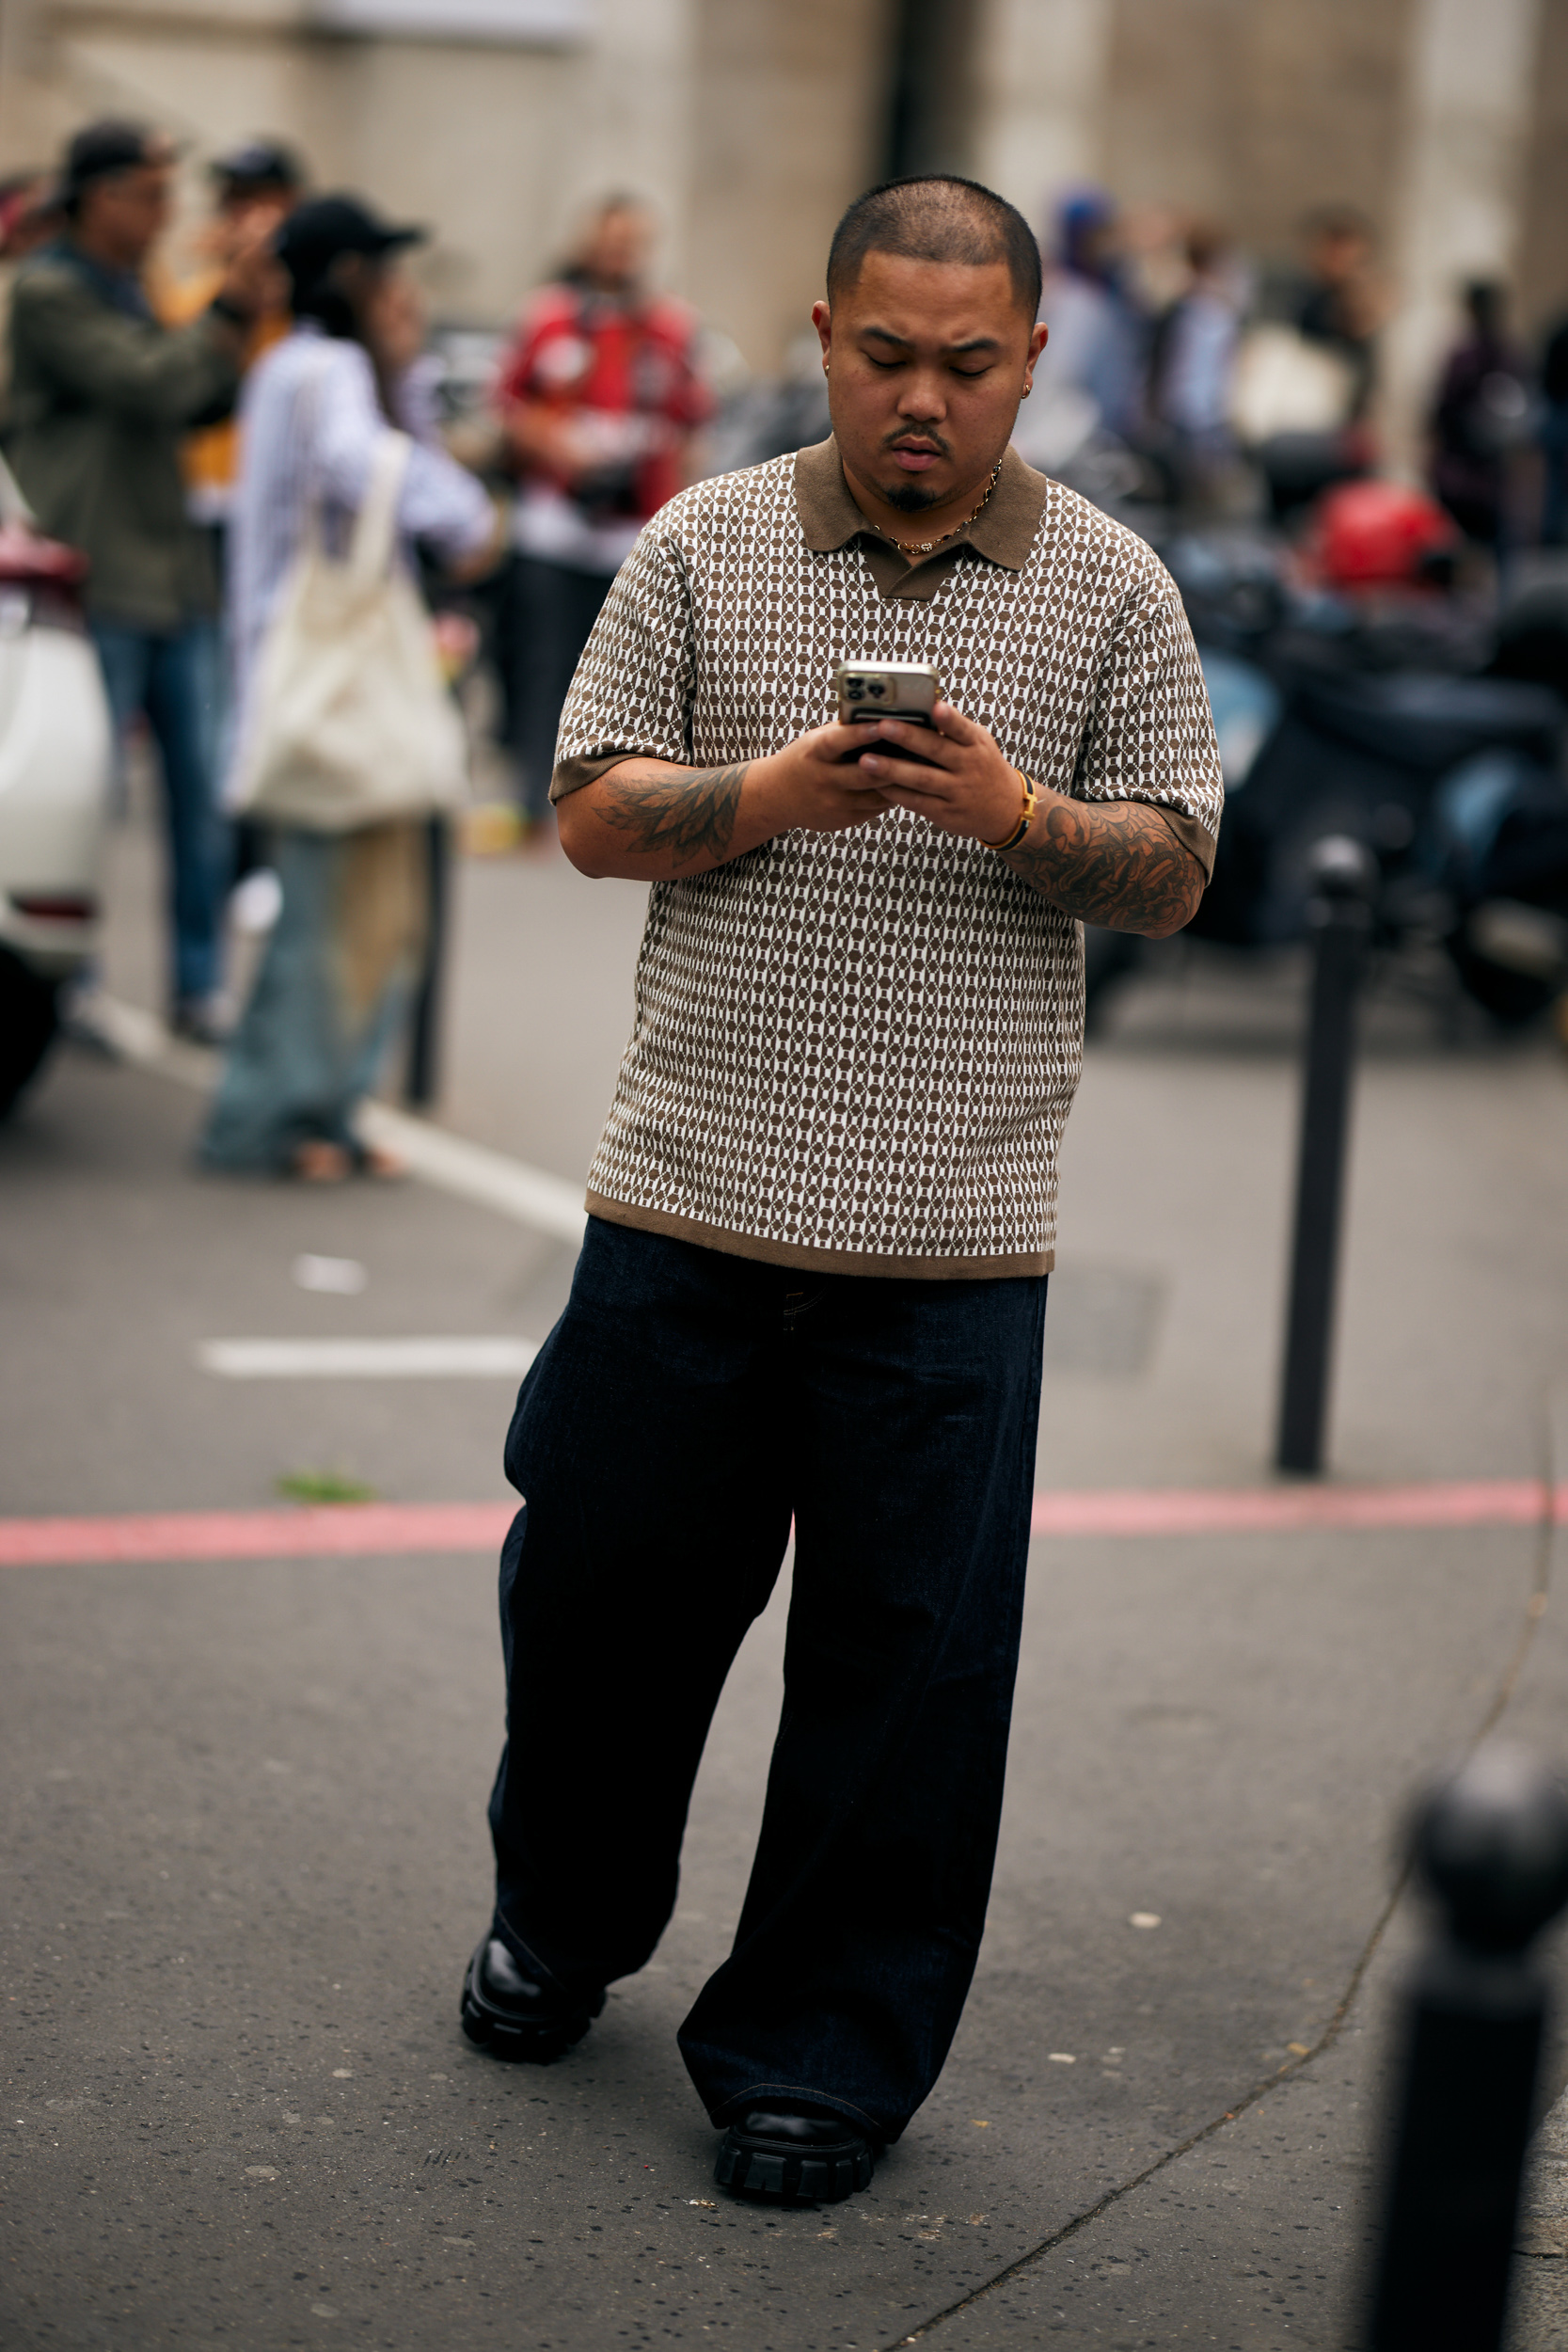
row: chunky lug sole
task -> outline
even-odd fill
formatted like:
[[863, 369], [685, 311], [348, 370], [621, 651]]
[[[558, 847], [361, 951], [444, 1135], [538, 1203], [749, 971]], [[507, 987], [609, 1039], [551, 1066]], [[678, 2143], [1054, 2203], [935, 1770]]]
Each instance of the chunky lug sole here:
[[589, 2012], [569, 2013], [536, 2022], [518, 2019], [485, 1997], [479, 1983], [480, 1963], [484, 1947], [482, 1944], [471, 1961], [464, 1981], [460, 2006], [460, 2023], [467, 2039], [502, 2059], [544, 2064], [561, 2057], [585, 2036], [593, 2020]]
[[718, 2185], [739, 2196], [788, 2203], [834, 2202], [871, 2186], [874, 2168], [872, 2153], [865, 2140], [847, 2130], [843, 2142], [823, 2147], [800, 2146], [748, 2134], [741, 2126], [731, 2126], [721, 2144], [715, 2173]]

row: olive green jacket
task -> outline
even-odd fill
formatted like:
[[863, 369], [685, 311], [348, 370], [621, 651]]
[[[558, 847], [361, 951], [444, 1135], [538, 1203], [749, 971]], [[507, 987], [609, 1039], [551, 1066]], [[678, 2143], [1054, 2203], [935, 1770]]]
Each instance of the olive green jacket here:
[[115, 301], [107, 274], [60, 245], [24, 263], [13, 288], [9, 326], [11, 369], [5, 453], [42, 531], [87, 552], [91, 564], [86, 593], [90, 616], [159, 632], [175, 629], [215, 608], [217, 586], [207, 537], [188, 519], [179, 444], [194, 422], [213, 421], [231, 406], [239, 382], [239, 337], [212, 313], [174, 330]]

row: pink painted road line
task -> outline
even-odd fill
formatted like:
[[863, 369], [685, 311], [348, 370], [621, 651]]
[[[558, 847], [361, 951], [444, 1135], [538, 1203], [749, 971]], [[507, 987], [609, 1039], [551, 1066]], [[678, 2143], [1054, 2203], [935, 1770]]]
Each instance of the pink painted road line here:
[[[354, 1504], [301, 1508], [0, 1519], [0, 1566], [496, 1552], [515, 1507], [504, 1503]], [[1036, 1536], [1188, 1536], [1323, 1530], [1433, 1529], [1531, 1525], [1546, 1513], [1548, 1488], [1537, 1479], [1328, 1488], [1050, 1490], [1036, 1494], [1031, 1530]], [[1553, 1518], [1568, 1524], [1568, 1482], [1552, 1492]]]
[[[1432, 1529], [1530, 1524], [1546, 1514], [1548, 1490], [1540, 1479], [1348, 1487], [1286, 1486], [1259, 1489], [1048, 1490], [1035, 1494], [1032, 1520], [1033, 1535], [1189, 1535], [1313, 1530]], [[1556, 1487], [1552, 1507], [1553, 1519], [1568, 1519], [1568, 1483]]]
[[504, 1503], [356, 1504], [222, 1512], [190, 1512], [0, 1520], [0, 1566], [150, 1561], [269, 1559], [498, 1550], [516, 1506]]

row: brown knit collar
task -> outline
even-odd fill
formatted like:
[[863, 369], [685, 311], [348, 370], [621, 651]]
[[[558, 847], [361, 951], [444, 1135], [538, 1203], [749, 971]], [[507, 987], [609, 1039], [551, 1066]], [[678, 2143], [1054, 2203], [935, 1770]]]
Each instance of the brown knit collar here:
[[[944, 555], [964, 548], [1015, 572], [1025, 565], [1037, 534], [1049, 485], [1046, 477], [1029, 468], [1011, 446], [1007, 447], [994, 492], [981, 514], [940, 551]], [[807, 547], [819, 553], [840, 548], [863, 532], [873, 544], [882, 544], [848, 492], [834, 437], [798, 453], [794, 473], [797, 509]]]

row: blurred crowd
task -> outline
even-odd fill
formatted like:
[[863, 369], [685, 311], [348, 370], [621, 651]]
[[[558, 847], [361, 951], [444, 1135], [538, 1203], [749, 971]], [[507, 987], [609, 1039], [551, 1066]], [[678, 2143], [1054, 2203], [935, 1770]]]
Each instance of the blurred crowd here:
[[[1070, 464], [1099, 437], [1136, 458], [1147, 498], [1186, 513], [1255, 515], [1287, 521], [1334, 483], [1365, 477], [1382, 469], [1380, 341], [1396, 310], [1396, 291], [1380, 265], [1370, 223], [1351, 206], [1325, 204], [1302, 221], [1298, 254], [1262, 266], [1216, 224], [1156, 206], [1123, 213], [1100, 190], [1072, 194], [1056, 215], [1043, 307], [1053, 340], [1037, 382], [1052, 395], [1026, 427], [1042, 458]], [[1511, 326], [1507, 288], [1494, 281], [1456, 284], [1453, 338], [1430, 390], [1420, 453], [1428, 489], [1470, 544], [1498, 550], [1561, 543], [1568, 524], [1568, 317], [1555, 323], [1531, 351]]]
[[[686, 479], [818, 437], [828, 427], [819, 377], [745, 388], [719, 382], [697, 317], [655, 288], [653, 217], [635, 197], [612, 193], [593, 207], [562, 267], [474, 363], [474, 336], [431, 337], [405, 256], [423, 237], [351, 195], [314, 193], [305, 162], [275, 139], [250, 139], [209, 165], [207, 212], [177, 272], [166, 259], [180, 159], [166, 138], [137, 124], [103, 120], [77, 133], [58, 167], [0, 183], [0, 438], [11, 511], [87, 556], [86, 609], [118, 735], [155, 745], [168, 843], [171, 1021], [187, 1037], [229, 1045], [227, 1070], [203, 1148], [211, 1164], [334, 1179], [366, 1163], [351, 1116], [420, 984], [432, 923], [431, 834], [451, 795], [435, 784], [392, 806], [346, 769], [310, 809], [293, 806], [256, 747], [261, 707], [273, 729], [308, 650], [279, 634], [284, 605], [327, 592], [308, 579], [318, 552], [351, 572], [385, 519], [385, 569], [421, 587], [444, 689], [460, 682], [489, 739], [489, 839], [547, 841], [554, 735], [570, 676], [612, 578], [641, 525]], [[1044, 237], [1049, 345], [1018, 433], [1022, 455], [1106, 503], [1192, 521], [1262, 523], [1287, 534], [1328, 490], [1379, 472], [1379, 343], [1396, 302], [1367, 220], [1344, 205], [1314, 212], [1289, 265], [1261, 264], [1219, 226], [1164, 207], [1129, 211], [1089, 187], [1061, 201]], [[1430, 529], [1399, 526], [1412, 565], [1456, 543], [1496, 561], [1568, 537], [1568, 321], [1529, 350], [1511, 325], [1504, 287], [1457, 288], [1454, 341], [1431, 391], [1423, 455]], [[236, 1030], [224, 986], [225, 912], [268, 939], [259, 977]]]

